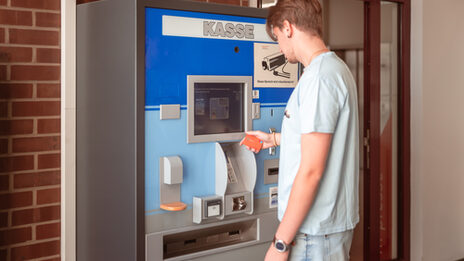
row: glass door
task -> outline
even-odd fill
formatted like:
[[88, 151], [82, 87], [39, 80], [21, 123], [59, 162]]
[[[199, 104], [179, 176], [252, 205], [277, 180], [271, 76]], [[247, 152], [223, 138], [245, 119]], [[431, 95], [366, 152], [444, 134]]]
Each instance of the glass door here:
[[364, 260], [409, 260], [410, 180], [409, 162], [410, 156], [409, 98], [410, 92], [409, 86], [410, 12], [410, 0], [391, 0], [387, 1], [373, 0], [365, 0], [365, 19], [366, 23], [365, 46], [365, 76], [366, 94], [364, 98], [368, 100], [365, 110], [365, 134], [364, 141], [367, 167], [365, 185], [365, 194], [368, 198], [365, 203], [366, 228], [364, 242]]
[[398, 113], [398, 98], [399, 68], [398, 64], [399, 52], [399, 3], [381, 1], [381, 21], [380, 72], [380, 254], [381, 260], [389, 260], [397, 258], [398, 200]]

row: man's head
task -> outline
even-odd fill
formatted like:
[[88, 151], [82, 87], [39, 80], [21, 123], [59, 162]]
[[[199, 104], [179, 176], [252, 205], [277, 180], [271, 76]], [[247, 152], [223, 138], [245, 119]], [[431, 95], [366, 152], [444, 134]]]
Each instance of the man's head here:
[[278, 28], [282, 30], [284, 26], [284, 21], [286, 21], [302, 31], [318, 37], [322, 39], [322, 29], [323, 25], [322, 18], [322, 9], [319, 0], [278, 0], [277, 4], [269, 9], [266, 25], [266, 29], [268, 34], [272, 39], [277, 41], [275, 34], [274, 36], [273, 28]]

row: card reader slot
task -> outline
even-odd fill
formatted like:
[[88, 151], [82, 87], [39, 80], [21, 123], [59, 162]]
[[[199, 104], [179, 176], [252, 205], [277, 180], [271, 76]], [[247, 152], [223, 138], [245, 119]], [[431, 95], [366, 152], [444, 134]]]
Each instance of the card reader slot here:
[[269, 168], [268, 171], [268, 175], [272, 176], [274, 175], [278, 175], [279, 173], [279, 168], [277, 167], [275, 168]]

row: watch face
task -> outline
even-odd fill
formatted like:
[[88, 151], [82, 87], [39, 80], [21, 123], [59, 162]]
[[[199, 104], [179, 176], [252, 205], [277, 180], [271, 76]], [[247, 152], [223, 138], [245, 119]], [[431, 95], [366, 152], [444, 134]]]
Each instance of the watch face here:
[[285, 244], [284, 244], [281, 242], [277, 242], [276, 241], [275, 246], [278, 251], [284, 252], [286, 248]]

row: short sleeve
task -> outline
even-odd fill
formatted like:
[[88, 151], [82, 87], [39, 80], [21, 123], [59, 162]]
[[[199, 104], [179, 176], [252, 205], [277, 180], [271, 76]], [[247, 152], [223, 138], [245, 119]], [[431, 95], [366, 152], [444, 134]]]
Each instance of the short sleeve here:
[[300, 122], [301, 133], [321, 132], [322, 133], [334, 133], [339, 115], [341, 106], [339, 102], [339, 95], [336, 86], [330, 84], [322, 78], [316, 78], [305, 86], [301, 86], [299, 97], [299, 111], [301, 123]]

